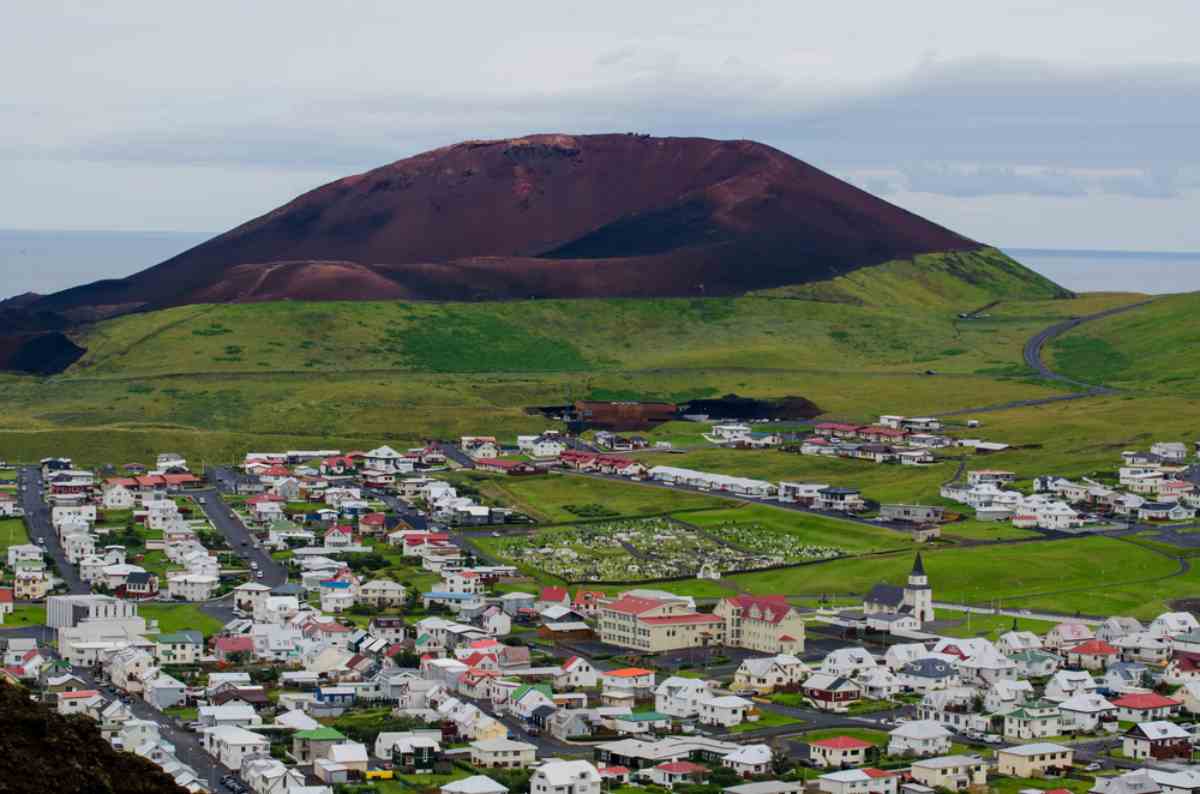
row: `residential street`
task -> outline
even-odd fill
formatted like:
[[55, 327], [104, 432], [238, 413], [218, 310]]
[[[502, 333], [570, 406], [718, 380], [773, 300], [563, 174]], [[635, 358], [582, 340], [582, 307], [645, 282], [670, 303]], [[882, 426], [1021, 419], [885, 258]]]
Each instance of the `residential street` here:
[[68, 563], [63, 549], [51, 522], [51, 510], [43, 498], [43, 484], [40, 471], [37, 467], [22, 467], [18, 473], [18, 483], [22, 489], [21, 500], [26, 516], [31, 542], [45, 541], [45, 548], [56, 564], [59, 577], [65, 581], [71, 594], [87, 594], [91, 588], [80, 579], [76, 567]]
[[[213, 792], [221, 791], [218, 780], [230, 771], [218, 763], [204, 750], [200, 735], [185, 729], [173, 718], [153, 708], [143, 700], [135, 696], [128, 696], [128, 705], [136, 718], [152, 721], [159, 725], [162, 738], [174, 745], [176, 757], [183, 763], [193, 768], [198, 776], [205, 780]], [[83, 679], [91, 686], [98, 689], [105, 685], [105, 681], [98, 681], [90, 671], [83, 668], [74, 668], [73, 673]], [[105, 698], [110, 701], [115, 697], [111, 692], [101, 690]]]

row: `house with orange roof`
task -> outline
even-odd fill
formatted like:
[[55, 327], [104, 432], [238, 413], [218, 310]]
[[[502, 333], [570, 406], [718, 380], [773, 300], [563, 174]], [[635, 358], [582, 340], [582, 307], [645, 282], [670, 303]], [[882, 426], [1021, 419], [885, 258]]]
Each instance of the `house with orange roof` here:
[[601, 675], [602, 701], [606, 705], [633, 705], [636, 701], [653, 699], [655, 686], [655, 674], [653, 670], [634, 667], [628, 667], [603, 672]]

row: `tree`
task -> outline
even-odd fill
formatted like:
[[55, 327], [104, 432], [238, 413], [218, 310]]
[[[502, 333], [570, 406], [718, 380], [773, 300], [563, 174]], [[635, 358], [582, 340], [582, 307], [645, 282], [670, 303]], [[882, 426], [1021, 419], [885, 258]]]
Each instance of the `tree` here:
[[532, 769], [494, 769], [489, 771], [489, 777], [509, 790], [510, 794], [529, 794]]
[[708, 782], [721, 788], [737, 785], [742, 782], [736, 771], [727, 767], [721, 766], [713, 770]]

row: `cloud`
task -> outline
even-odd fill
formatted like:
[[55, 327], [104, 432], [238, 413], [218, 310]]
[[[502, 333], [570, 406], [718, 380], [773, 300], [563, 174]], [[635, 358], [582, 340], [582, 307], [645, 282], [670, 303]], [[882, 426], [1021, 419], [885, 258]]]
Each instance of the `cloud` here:
[[[1073, 169], [1139, 169], [1162, 175], [1195, 163], [1194, 141], [1200, 138], [1200, 64], [1173, 64], [1111, 68], [1066, 68], [1041, 61], [993, 58], [922, 62], [911, 73], [886, 83], [842, 91], [784, 76], [725, 55], [708, 67], [687, 63], [668, 50], [628, 45], [600, 54], [589, 83], [546, 92], [523, 84], [441, 92], [406, 89], [315, 96], [300, 104], [271, 99], [245, 104], [235, 101], [179, 109], [169, 121], [133, 113], [103, 130], [42, 148], [43, 156], [88, 160], [321, 167], [367, 167], [466, 138], [517, 135], [534, 131], [600, 132], [626, 130], [760, 139], [822, 166], [836, 169], [895, 168], [907, 163], [969, 163], [978, 165], [977, 178], [1000, 192], [1081, 195]], [[1169, 182], [1160, 176], [1147, 180], [1117, 178], [1110, 187], [1119, 192], [1167, 195]], [[936, 167], [905, 166], [911, 178], [924, 185], [961, 183], [961, 175]], [[1024, 165], [1047, 169], [1034, 175], [1014, 171]]]

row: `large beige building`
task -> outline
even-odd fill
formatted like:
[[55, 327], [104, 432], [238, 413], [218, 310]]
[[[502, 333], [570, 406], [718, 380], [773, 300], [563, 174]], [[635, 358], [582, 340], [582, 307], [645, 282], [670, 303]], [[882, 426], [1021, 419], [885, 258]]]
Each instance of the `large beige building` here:
[[728, 646], [774, 654], [791, 654], [802, 653], [804, 649], [805, 625], [799, 613], [788, 604], [784, 596], [757, 596], [742, 595], [721, 600], [713, 613], [725, 620], [725, 641]]
[[1049, 769], [1068, 769], [1073, 765], [1074, 752], [1072, 748], [1050, 743], [1035, 743], [1000, 749], [996, 753], [998, 771], [1002, 774], [1016, 777], [1029, 778], [1042, 777]]
[[986, 766], [982, 759], [976, 756], [952, 755], [914, 761], [911, 767], [911, 777], [917, 782], [932, 788], [941, 788], [953, 791], [960, 791], [976, 786], [986, 785], [987, 779]]
[[693, 647], [722, 645], [725, 641], [725, 619], [720, 616], [695, 612], [684, 599], [646, 598], [624, 595], [614, 600], [601, 604], [599, 610], [599, 634], [602, 642], [647, 653], [663, 652]]

